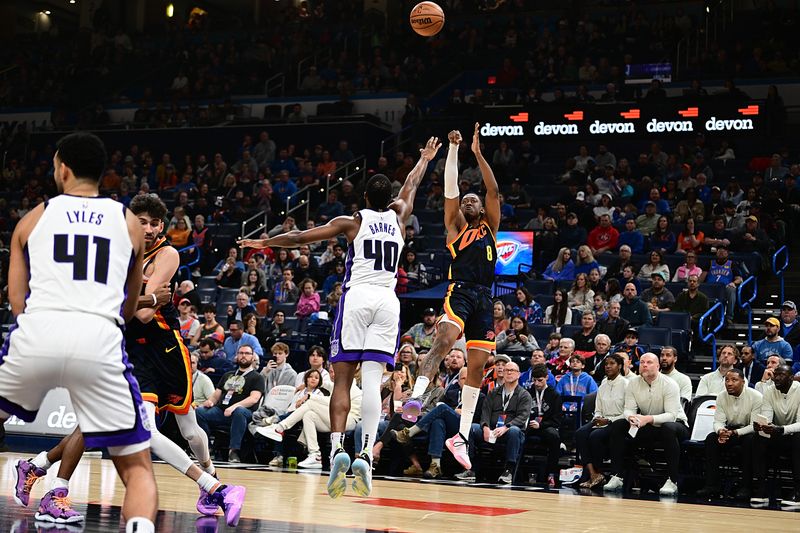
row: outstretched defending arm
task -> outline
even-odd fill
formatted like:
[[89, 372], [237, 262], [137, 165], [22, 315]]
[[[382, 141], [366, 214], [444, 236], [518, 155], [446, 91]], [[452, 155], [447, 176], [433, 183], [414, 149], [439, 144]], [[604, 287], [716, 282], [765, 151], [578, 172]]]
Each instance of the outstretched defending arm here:
[[424, 148], [420, 149], [420, 158], [415, 166], [408, 175], [399, 193], [397, 198], [392, 204], [393, 209], [396, 211], [401, 222], [404, 222], [412, 212], [417, 189], [426, 171], [428, 164], [435, 156], [441, 146], [437, 137], [431, 137]]
[[295, 230], [273, 237], [265, 239], [241, 239], [238, 244], [242, 248], [255, 248], [278, 247], [292, 248], [305, 244], [313, 243], [325, 240], [344, 234], [350, 243], [355, 237], [360, 225], [353, 216], [341, 216], [333, 219], [325, 225], [302, 231]]
[[480, 124], [476, 123], [471, 147], [479, 166], [486, 190], [486, 195], [484, 201], [484, 205], [486, 216], [486, 220], [495, 236], [499, 228], [501, 215], [500, 212], [499, 191], [499, 187], [493, 172], [488, 163], [483, 156], [481, 151], [479, 134]]

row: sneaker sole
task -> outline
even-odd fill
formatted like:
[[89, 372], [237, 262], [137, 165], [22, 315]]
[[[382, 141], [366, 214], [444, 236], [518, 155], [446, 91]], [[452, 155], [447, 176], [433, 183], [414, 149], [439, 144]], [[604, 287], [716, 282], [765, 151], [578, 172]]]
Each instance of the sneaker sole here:
[[321, 470], [322, 468], [321, 462], [317, 464], [311, 465], [306, 465], [298, 464], [298, 468], [302, 469], [313, 470]]
[[[450, 451], [459, 464], [467, 470], [472, 470], [471, 466], [471, 462], [468, 455], [464, 456], [461, 454], [455, 451], [455, 446], [452, 438], [446, 440], [446, 448]], [[466, 447], [466, 444], [462, 445]]]
[[352, 465], [352, 470], [355, 477], [352, 484], [352, 488], [355, 493], [362, 497], [369, 496], [371, 492], [371, 469], [369, 464], [364, 460], [359, 458], [354, 461]]
[[234, 527], [238, 525], [239, 520], [244, 501], [246, 494], [246, 488], [240, 485], [238, 488], [241, 494], [241, 498], [237, 501], [233, 502], [233, 504], [226, 510], [225, 515], [227, 525]]
[[798, 507], [800, 507], [800, 502], [792, 501], [788, 501], [782, 500], [780, 505], [783, 507], [793, 508]]
[[328, 494], [332, 499], [336, 499], [342, 496], [346, 490], [346, 474], [351, 465], [350, 457], [345, 453], [337, 453], [334, 459], [330, 474], [329, 480], [327, 484], [327, 490]]
[[76, 516], [65, 519], [63, 518], [58, 518], [48, 514], [40, 514], [38, 511], [35, 515], [35, 520], [38, 521], [53, 523], [58, 524], [69, 524], [76, 523], [84, 521], [84, 517], [81, 515]]

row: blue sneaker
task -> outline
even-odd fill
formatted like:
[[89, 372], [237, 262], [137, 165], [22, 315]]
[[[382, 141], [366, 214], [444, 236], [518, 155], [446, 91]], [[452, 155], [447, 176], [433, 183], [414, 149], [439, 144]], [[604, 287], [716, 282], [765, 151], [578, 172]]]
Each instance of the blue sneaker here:
[[372, 468], [371, 459], [366, 453], [362, 453], [352, 462], [352, 470], [355, 478], [352, 484], [353, 491], [360, 496], [365, 497], [370, 495], [372, 486]]
[[344, 493], [346, 489], [346, 475], [351, 465], [351, 460], [348, 454], [343, 448], [339, 448], [332, 459], [331, 464], [330, 476], [327, 485], [327, 491], [330, 497], [334, 499], [341, 497]]

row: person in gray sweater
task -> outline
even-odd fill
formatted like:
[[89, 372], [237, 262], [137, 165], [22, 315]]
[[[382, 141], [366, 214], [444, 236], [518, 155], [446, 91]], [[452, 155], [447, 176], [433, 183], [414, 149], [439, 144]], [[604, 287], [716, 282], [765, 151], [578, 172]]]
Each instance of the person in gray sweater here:
[[271, 349], [273, 359], [270, 359], [264, 367], [261, 372], [266, 381], [266, 395], [274, 387], [280, 385], [290, 385], [294, 386], [297, 373], [287, 361], [289, 354], [289, 346], [282, 342], [276, 342]]
[[[487, 396], [482, 408], [480, 424], [472, 424], [469, 439], [470, 454], [475, 454], [476, 446], [492, 446], [497, 442], [506, 442], [506, 467], [497, 482], [510, 485], [513, 473], [520, 455], [525, 438], [525, 433], [532, 406], [531, 394], [519, 385], [519, 366], [512, 361], [505, 366], [504, 386], [494, 388]], [[456, 477], [462, 480], [474, 479], [474, 473], [467, 471]]]

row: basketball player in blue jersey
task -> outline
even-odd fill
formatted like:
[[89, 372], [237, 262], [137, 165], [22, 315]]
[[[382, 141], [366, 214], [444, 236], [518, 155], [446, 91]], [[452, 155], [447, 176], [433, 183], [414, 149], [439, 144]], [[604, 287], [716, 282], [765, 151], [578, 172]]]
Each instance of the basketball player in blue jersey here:
[[499, 188], [493, 172], [481, 152], [478, 124], [476, 122], [471, 148], [477, 160], [486, 190], [484, 202], [475, 194], [467, 194], [459, 201], [457, 161], [461, 136], [458, 131], [452, 131], [448, 136], [450, 143], [444, 172], [445, 200], [445, 224], [449, 239], [447, 246], [453, 258], [448, 277], [451, 281], [443, 304], [445, 312], [438, 320], [436, 337], [430, 350], [422, 363], [411, 398], [420, 398], [438, 371], [440, 363], [458, 338], [465, 337], [468, 354], [468, 372], [466, 382], [462, 390], [462, 406], [459, 433], [446, 441], [447, 447], [464, 468], [471, 469], [467, 446], [469, 433], [480, 391], [484, 368], [488, 358], [495, 348], [491, 294], [496, 262], [496, 236], [500, 221]]
[[[60, 195], [34, 208], [19, 222], [12, 237], [9, 270], [9, 299], [16, 321], [0, 353], [0, 423], [12, 414], [29, 423], [34, 420], [46, 394], [54, 387], [67, 388], [86, 444], [95, 447], [107, 447], [126, 489], [123, 511], [127, 532], [153, 533], [158, 498], [149, 452], [149, 423], [123, 342], [123, 326], [137, 311], [137, 296], [141, 287], [144, 246], [142, 231], [135, 216], [116, 201], [99, 197], [99, 182], [107, 159], [102, 140], [82, 131], [60, 139], [54, 159], [54, 178]], [[83, 519], [68, 507], [66, 484], [56, 485], [45, 497], [36, 516], [39, 520], [68, 523]]]
[[346, 272], [336, 320], [331, 337], [331, 362], [335, 371], [334, 387], [330, 403], [331, 435], [331, 470], [327, 491], [332, 498], [339, 498], [346, 490], [346, 475], [352, 461], [342, 447], [350, 405], [350, 392], [357, 366], [361, 363], [363, 436], [361, 454], [352, 462], [353, 490], [362, 497], [371, 493], [372, 448], [375, 441], [382, 405], [380, 394], [381, 380], [386, 367], [392, 368], [399, 341], [399, 302], [394, 292], [400, 255], [404, 244], [404, 222], [412, 212], [416, 191], [429, 163], [435, 156], [441, 145], [433, 136], [420, 151], [420, 159], [409, 174], [396, 199], [392, 202], [390, 181], [385, 175], [377, 174], [368, 180], [365, 194], [366, 208], [350, 216], [340, 216], [322, 226], [304, 231], [291, 231], [285, 234], [262, 240], [246, 239], [239, 242], [242, 247], [291, 247], [328, 240], [343, 233], [349, 244], [346, 261]]

